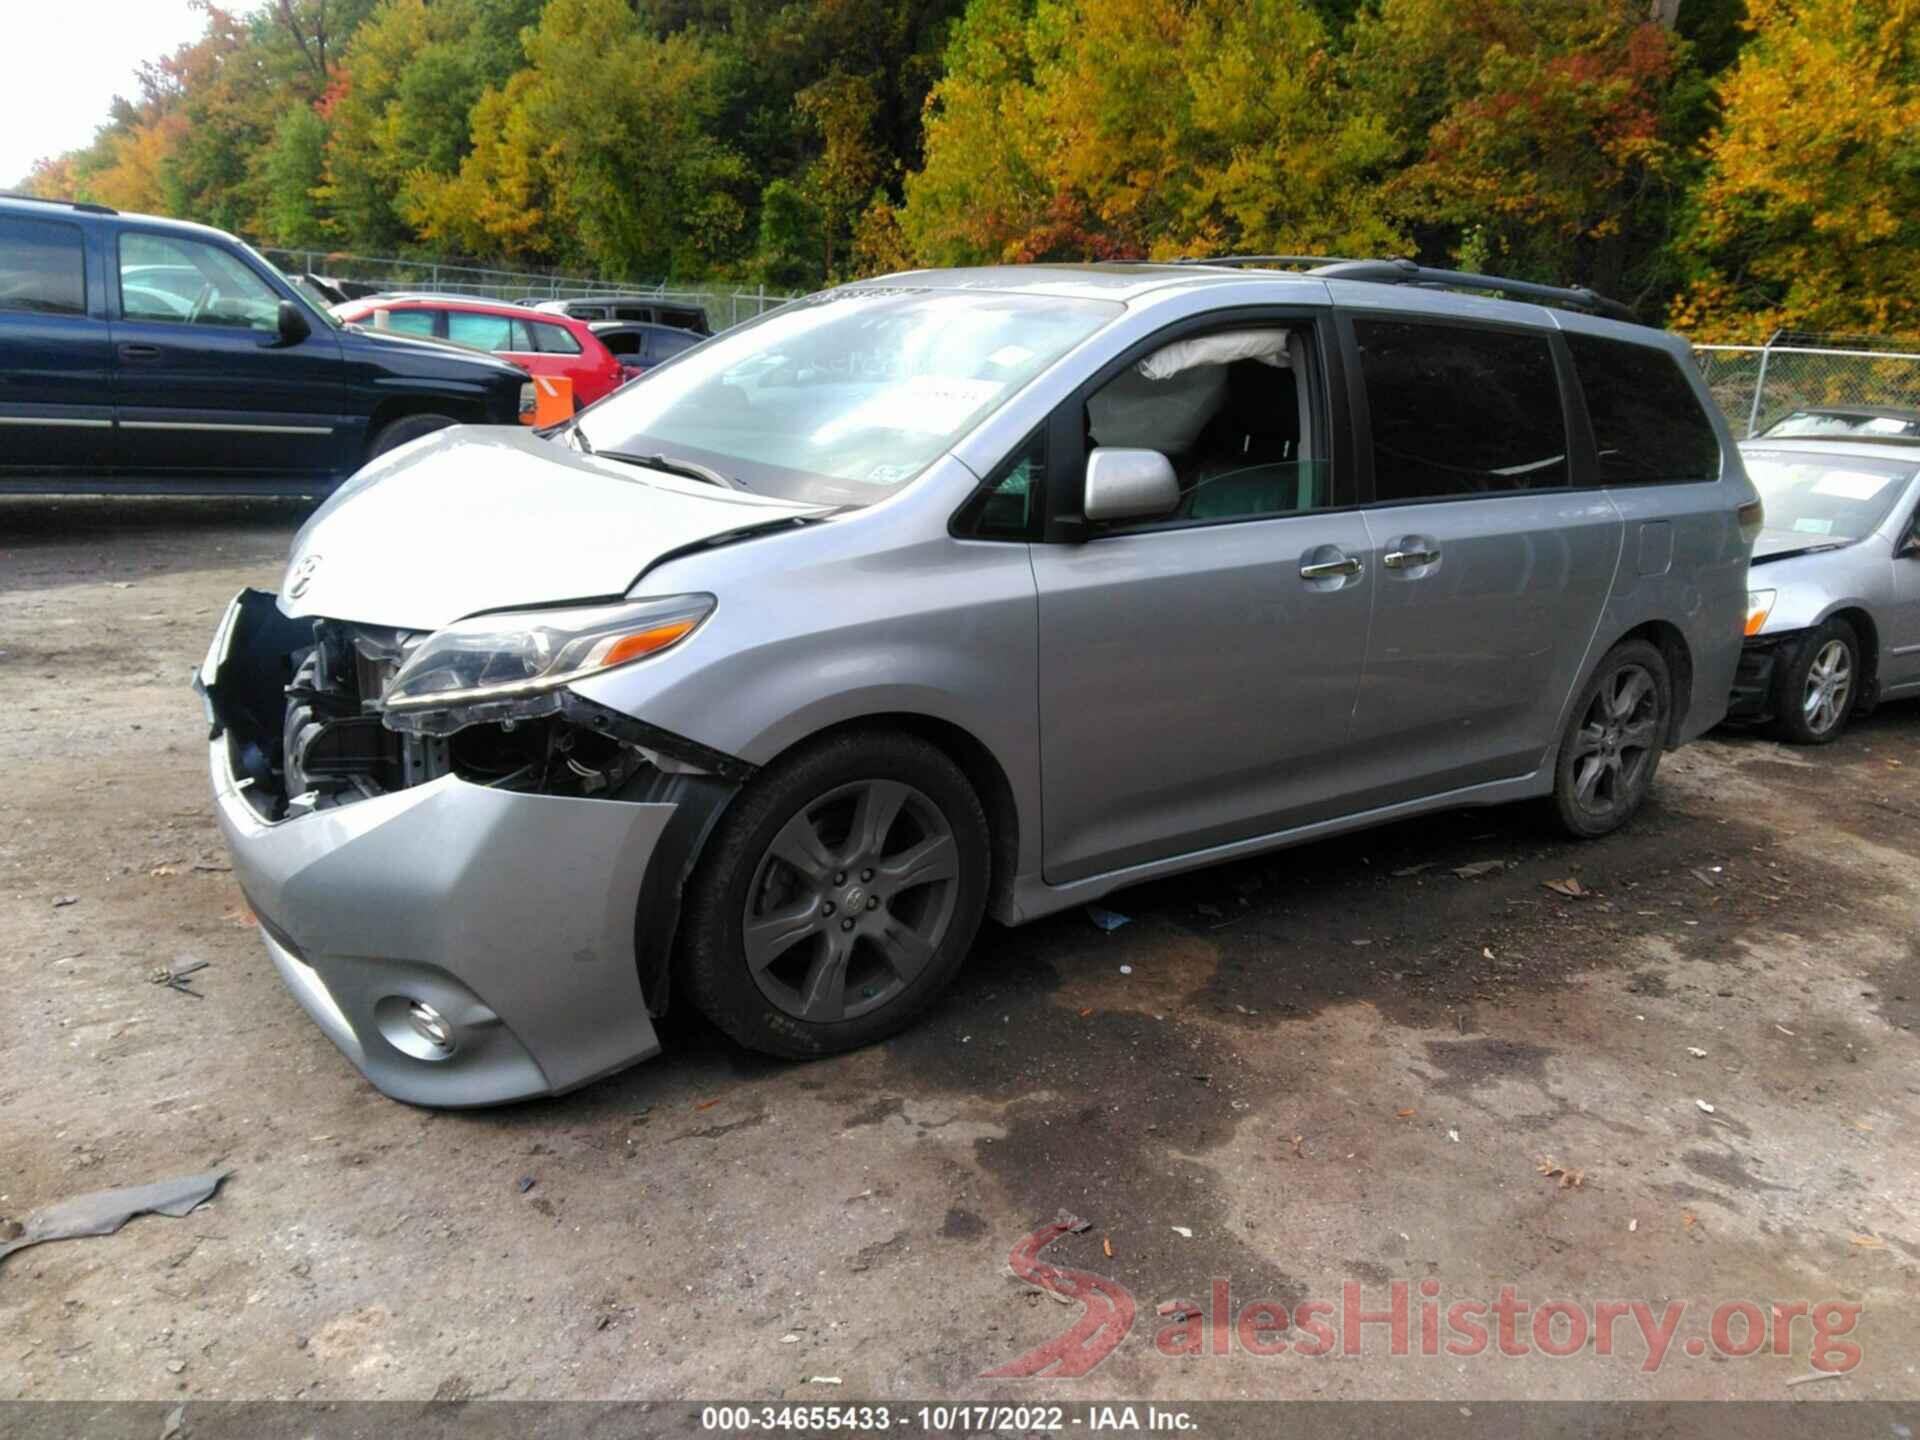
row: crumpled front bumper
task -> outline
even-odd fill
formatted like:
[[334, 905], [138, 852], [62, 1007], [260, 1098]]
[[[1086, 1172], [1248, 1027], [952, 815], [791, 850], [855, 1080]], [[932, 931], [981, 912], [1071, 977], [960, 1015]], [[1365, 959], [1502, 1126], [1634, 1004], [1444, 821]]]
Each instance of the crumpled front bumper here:
[[[224, 736], [209, 745], [218, 814], [241, 886], [260, 922], [273, 963], [309, 1015], [380, 1090], [396, 1099], [429, 1106], [481, 1106], [567, 1090], [659, 1052], [639, 981], [635, 955], [636, 909], [649, 860], [676, 806], [520, 794], [479, 787], [449, 775], [412, 789], [274, 823], [264, 822], [238, 790]], [[453, 1044], [444, 1052], [417, 1033], [407, 1014], [413, 1002], [424, 1002], [446, 1019]]]

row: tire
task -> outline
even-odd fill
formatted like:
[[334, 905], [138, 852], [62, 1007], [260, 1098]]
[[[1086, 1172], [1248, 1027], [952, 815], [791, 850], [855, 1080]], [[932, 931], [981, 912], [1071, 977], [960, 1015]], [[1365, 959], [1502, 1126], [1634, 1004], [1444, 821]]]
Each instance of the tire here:
[[388, 423], [375, 433], [368, 447], [367, 459], [371, 460], [411, 440], [458, 423], [454, 417], [436, 413], [422, 413], [404, 416]]
[[891, 730], [855, 730], [831, 737], [776, 762], [755, 778], [728, 809], [688, 884], [680, 963], [682, 982], [691, 1003], [724, 1032], [748, 1048], [788, 1058], [812, 1058], [858, 1048], [903, 1029], [952, 979], [977, 934], [985, 906], [990, 869], [989, 831], [984, 809], [962, 772], [943, 752], [921, 739]]
[[1551, 802], [1560, 825], [1576, 838], [1596, 838], [1619, 828], [1640, 808], [1651, 785], [1671, 726], [1673, 709], [1670, 672], [1661, 650], [1646, 641], [1621, 642], [1606, 654], [1574, 704], [1558, 748]]
[[1836, 740], [1855, 711], [1861, 688], [1860, 641], [1854, 628], [1844, 620], [1830, 619], [1804, 636], [1796, 647], [1777, 658], [1771, 705], [1773, 716], [1769, 729], [1776, 738], [1798, 745], [1823, 745]]

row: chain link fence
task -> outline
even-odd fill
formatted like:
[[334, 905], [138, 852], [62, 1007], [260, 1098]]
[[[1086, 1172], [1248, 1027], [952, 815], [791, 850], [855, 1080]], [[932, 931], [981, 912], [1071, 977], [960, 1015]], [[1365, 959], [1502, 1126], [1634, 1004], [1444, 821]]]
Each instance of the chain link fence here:
[[624, 282], [556, 273], [489, 268], [437, 260], [369, 256], [312, 249], [260, 248], [260, 253], [285, 273], [313, 275], [375, 287], [379, 291], [419, 291], [529, 304], [550, 300], [617, 295], [642, 296], [667, 303], [702, 306], [716, 332], [778, 307], [794, 296], [762, 285], [752, 289], [724, 286], [671, 288], [664, 283]]
[[1860, 405], [1920, 409], [1920, 344], [1863, 337], [1790, 335], [1759, 346], [1697, 345], [1693, 349], [1709, 389], [1737, 438], [1755, 435], [1795, 410], [1814, 407]]

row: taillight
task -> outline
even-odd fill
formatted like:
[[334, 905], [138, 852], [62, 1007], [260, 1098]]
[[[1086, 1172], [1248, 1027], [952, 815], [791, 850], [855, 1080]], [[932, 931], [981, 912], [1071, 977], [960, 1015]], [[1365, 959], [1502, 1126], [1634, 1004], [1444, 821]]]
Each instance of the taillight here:
[[1757, 540], [1763, 527], [1765, 514], [1763, 502], [1756, 498], [1739, 506], [1737, 513], [1738, 524], [1744, 543], [1750, 546]]

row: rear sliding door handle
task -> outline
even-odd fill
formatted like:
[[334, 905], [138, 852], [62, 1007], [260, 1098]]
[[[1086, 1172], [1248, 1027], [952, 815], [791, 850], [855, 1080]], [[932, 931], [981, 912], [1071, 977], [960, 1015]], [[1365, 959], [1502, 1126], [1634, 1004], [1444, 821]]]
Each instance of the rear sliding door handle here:
[[1395, 569], [1415, 568], [1433, 563], [1441, 557], [1437, 549], [1409, 549], [1407, 550], [1389, 550], [1382, 558], [1382, 562], [1385, 567]]
[[160, 358], [161, 351], [157, 345], [130, 343], [124, 343], [117, 348], [120, 359], [128, 361], [148, 361]]
[[1317, 579], [1358, 575], [1362, 569], [1362, 562], [1357, 557], [1348, 556], [1338, 559], [1306, 564], [1300, 567], [1299, 573], [1302, 579]]

